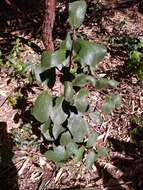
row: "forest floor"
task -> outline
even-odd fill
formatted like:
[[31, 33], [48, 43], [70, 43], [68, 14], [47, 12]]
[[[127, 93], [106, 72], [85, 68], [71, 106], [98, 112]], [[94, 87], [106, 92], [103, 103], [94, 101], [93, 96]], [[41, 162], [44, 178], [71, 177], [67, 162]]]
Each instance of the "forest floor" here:
[[[72, 160], [67, 162], [60, 168], [45, 159], [40, 152], [40, 148], [41, 142], [38, 131], [35, 127], [31, 128], [28, 123], [30, 118], [30, 109], [34, 101], [38, 95], [44, 88], [37, 84], [30, 85], [26, 78], [12, 76], [15, 71], [2, 66], [0, 70], [0, 138], [2, 139], [0, 143], [1, 158], [0, 167], [0, 190], [40, 190], [40, 185], [43, 184], [45, 190], [64, 189], [77, 189], [118, 190], [143, 190], [143, 148], [142, 144], [143, 136], [142, 130], [134, 143], [130, 132], [132, 127], [130, 120], [135, 115], [140, 119], [143, 115], [143, 82], [138, 80], [136, 76], [126, 70], [126, 66], [129, 54], [126, 45], [131, 44], [133, 39], [143, 36], [143, 14], [139, 12], [137, 4], [130, 7], [109, 9], [105, 10], [101, 7], [97, 8], [97, 4], [89, 4], [89, 5], [84, 24], [80, 27], [79, 32], [89, 40], [100, 43], [105, 44], [108, 50], [107, 57], [100, 63], [96, 73], [98, 78], [105, 77], [116, 80], [120, 83], [116, 89], [106, 89], [98, 91], [91, 86], [90, 91], [89, 102], [95, 110], [100, 111], [105, 95], [109, 92], [120, 94], [122, 101], [120, 106], [110, 115], [103, 115], [103, 121], [101, 125], [97, 126], [89, 120], [90, 125], [100, 134], [98, 143], [102, 147], [107, 146], [109, 150], [108, 157], [101, 157], [90, 170], [86, 169], [83, 163], [75, 163]], [[17, 35], [22, 39], [18, 46], [23, 48], [18, 54], [25, 64], [30, 63], [40, 63], [41, 50], [43, 46], [41, 39], [41, 24], [42, 20], [38, 13], [42, 16], [42, 12], [38, 11], [28, 12], [27, 16], [16, 13], [14, 15], [10, 9], [8, 14], [3, 14], [0, 7], [0, 48], [5, 58], [9, 55], [15, 41]], [[56, 9], [61, 11], [56, 20], [54, 34], [56, 46], [62, 40], [66, 33], [67, 24], [63, 23], [64, 15], [62, 12], [65, 6], [61, 3]], [[59, 83], [49, 92], [56, 95], [61, 93]], [[142, 121], [137, 127], [143, 127]], [[17, 60], [17, 54], [14, 54], [15, 60]], [[32, 43], [29, 47], [29, 41]], [[5, 155], [6, 159], [2, 160]]]

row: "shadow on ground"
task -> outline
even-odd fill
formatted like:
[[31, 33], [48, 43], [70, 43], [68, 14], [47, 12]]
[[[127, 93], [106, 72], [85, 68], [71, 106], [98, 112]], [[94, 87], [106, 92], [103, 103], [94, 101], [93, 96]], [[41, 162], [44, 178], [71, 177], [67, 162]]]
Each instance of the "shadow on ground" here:
[[100, 178], [102, 179], [103, 187], [108, 190], [142, 190], [143, 184], [143, 157], [142, 159], [143, 153], [143, 147], [132, 143], [118, 140], [111, 137], [109, 137], [108, 140], [112, 148], [112, 152], [116, 153], [111, 156], [110, 164], [108, 166], [100, 164], [100, 162], [95, 164]]
[[18, 190], [18, 176], [16, 167], [12, 160], [14, 155], [13, 148], [13, 139], [11, 135], [7, 133], [7, 124], [4, 122], [0, 122], [0, 190], [8, 190], [12, 189], [13, 190]]
[[[108, 20], [108, 22], [112, 21], [109, 19], [114, 15], [116, 11], [124, 12], [127, 13], [128, 9], [133, 8], [133, 10], [136, 5], [138, 7], [137, 10], [138, 11], [140, 11], [140, 7], [142, 7], [142, 0], [122, 1], [123, 0], [114, 1], [106, 0], [102, 0], [100, 1], [96, 0], [94, 1], [88, 1], [87, 13], [86, 16], [85, 20], [86, 26], [90, 27], [92, 28], [94, 23], [95, 24], [97, 25], [97, 29], [96, 34], [98, 36], [104, 35], [105, 36], [110, 36], [110, 32], [108, 31], [107, 30], [105, 26], [105, 21], [103, 20]], [[118, 35], [119, 31], [114, 30], [115, 34]], [[133, 19], [132, 17], [131, 19]]]
[[[12, 3], [7, 5], [6, 0], [1, 0], [0, 3], [0, 46], [3, 52], [3, 53], [7, 55], [10, 50], [11, 48], [12, 50], [12, 42], [15, 41], [15, 37], [21, 35], [25, 37], [26, 36], [31, 39], [32, 38], [41, 40], [43, 18], [44, 12], [44, 0], [38, 0], [40, 1], [32, 0], [15, 0], [9, 1]], [[97, 3], [90, 1], [92, 2], [88, 2], [88, 7], [85, 22], [88, 27], [92, 27], [93, 26], [91, 25], [96, 23], [100, 30], [96, 32], [100, 34], [98, 35], [105, 34], [110, 35], [106, 30], [102, 23], [102, 18], [105, 17], [109, 17], [111, 11], [108, 9], [106, 12], [106, 6], [102, 5], [98, 0]], [[61, 5], [57, 6], [56, 13], [55, 25], [54, 34], [54, 39], [58, 38], [63, 39], [65, 38], [67, 28], [68, 28], [67, 22], [68, 14], [67, 10], [68, 6], [68, 2], [72, 2], [72, 0], [67, 0], [69, 1], [62, 1]], [[137, 3], [141, 1], [137, 0], [130, 3], [125, 4], [125, 6], [120, 3], [121, 9], [122, 12], [123, 6], [127, 9]]]
[[[4, 56], [7, 56], [12, 48], [17, 36], [21, 36], [22, 42], [23, 43], [29, 46], [28, 42], [35, 39], [42, 40], [42, 27], [44, 12], [44, 0], [38, 0], [40, 1], [32, 0], [20, 0], [22, 1], [15, 0], [11, 1], [11, 4], [7, 4], [5, 0], [1, 0], [0, 3], [0, 45], [2, 52]], [[57, 7], [56, 11], [55, 28], [53, 33], [54, 39], [58, 38], [62, 39], [65, 37], [66, 33], [67, 22], [66, 21], [68, 17], [66, 8], [64, 11], [59, 11], [64, 4], [67, 8], [67, 1], [62, 1], [61, 6]], [[39, 51], [41, 52], [34, 42], [31, 47], [35, 50], [38, 48], [38, 53]], [[64, 30], [62, 29], [65, 28]]]
[[[43, 12], [43, 8], [41, 2], [43, 1], [25, 0], [19, 1], [15, 0], [11, 1], [11, 5], [7, 4], [5, 0], [1, 0], [3, 1], [0, 1], [0, 46], [2, 51], [4, 55], [8, 55], [13, 46], [13, 42], [15, 42], [16, 37], [21, 35], [24, 36], [29, 36], [29, 38], [40, 36], [39, 31], [42, 24], [42, 19], [43, 15], [42, 10]], [[27, 41], [23, 41], [24, 43]]]

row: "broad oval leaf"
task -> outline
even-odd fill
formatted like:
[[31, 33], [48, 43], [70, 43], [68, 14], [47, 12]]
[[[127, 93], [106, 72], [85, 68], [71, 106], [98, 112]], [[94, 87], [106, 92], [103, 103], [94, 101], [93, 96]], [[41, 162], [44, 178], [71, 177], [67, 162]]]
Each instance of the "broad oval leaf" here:
[[86, 158], [85, 163], [85, 164], [88, 169], [91, 168], [94, 163], [97, 159], [98, 155], [96, 154], [94, 150], [93, 150], [89, 152]]
[[54, 67], [49, 69], [48, 69], [45, 71], [41, 73], [40, 74], [41, 81], [47, 84], [49, 88], [52, 88], [54, 86], [56, 79], [56, 71]]
[[47, 51], [44, 51], [42, 54], [41, 61], [41, 65], [42, 71], [44, 71], [50, 68], [55, 67], [61, 67], [63, 62], [65, 61], [66, 57], [66, 50], [62, 49], [58, 50], [52, 53]]
[[58, 147], [54, 147], [54, 150], [48, 150], [47, 153], [46, 151], [44, 155], [46, 158], [55, 162], [58, 162], [63, 161], [67, 159], [67, 155], [66, 152], [65, 147], [61, 146], [56, 146]]
[[111, 87], [116, 88], [117, 87], [119, 83], [117, 81], [113, 80], [109, 80], [108, 83]]
[[86, 144], [87, 147], [90, 148], [93, 146], [94, 146], [95, 143], [98, 137], [98, 133], [94, 132], [94, 133], [90, 135]]
[[79, 1], [76, 1], [69, 4], [69, 22], [72, 27], [77, 28], [81, 25], [84, 20], [87, 6], [85, 1], [83, 0]]
[[71, 134], [70, 134], [68, 130], [67, 132], [65, 132], [61, 135], [60, 142], [61, 145], [66, 145], [72, 142]]
[[75, 155], [76, 155], [78, 151], [78, 147], [76, 143], [72, 142], [71, 142], [67, 144], [66, 147], [66, 149], [69, 156], [70, 154], [70, 156], [74, 154]]
[[65, 146], [58, 145], [60, 146], [56, 146], [54, 147], [54, 151], [57, 155], [58, 153], [59, 158], [57, 158], [61, 161], [63, 161], [67, 159], [67, 153], [65, 147]]
[[70, 102], [73, 98], [73, 96], [75, 92], [72, 85], [72, 82], [66, 81], [64, 87], [64, 94], [65, 100], [69, 101]]
[[34, 71], [36, 80], [38, 81], [36, 82], [47, 84], [49, 88], [52, 88], [54, 86], [56, 79], [56, 75], [55, 68], [48, 69], [44, 71], [43, 70], [41, 66], [42, 65], [37, 65], [36, 67], [35, 65]]
[[83, 113], [86, 112], [86, 111], [88, 107], [88, 102], [87, 98], [88, 94], [88, 90], [83, 88], [84, 89], [80, 89], [74, 97], [74, 104], [79, 112]]
[[94, 79], [94, 77], [87, 75], [86, 75], [82, 73], [83, 74], [78, 74], [72, 82], [73, 84], [73, 86], [82, 86], [88, 83], [92, 83], [90, 84], [94, 85], [96, 84], [96, 79]]
[[43, 123], [47, 121], [48, 121], [50, 113], [51, 113], [52, 109], [52, 104], [53, 98], [49, 95], [47, 91], [42, 92], [39, 96], [38, 96], [32, 109], [32, 114], [39, 122]]
[[41, 65], [42, 71], [49, 69], [51, 66], [50, 62], [50, 58], [52, 53], [47, 51], [44, 51], [41, 56]]
[[64, 97], [62, 95], [61, 97], [57, 97], [55, 103], [55, 105], [50, 113], [50, 117], [54, 124], [60, 125], [61, 124], [67, 119], [67, 115], [63, 110], [62, 104], [63, 104]]
[[77, 54], [77, 59], [80, 63], [80, 64], [84, 66], [85, 65], [87, 65], [93, 68], [95, 68], [95, 67], [105, 56], [107, 52], [106, 48], [102, 45], [93, 43], [94, 42], [90, 42], [85, 40], [80, 40], [78, 39], [75, 43], [75, 50]]
[[40, 77], [40, 75], [42, 72], [41, 65], [36, 65], [34, 69], [34, 71], [35, 77], [38, 83], [42, 83], [42, 81]]
[[54, 122], [54, 125], [52, 129], [53, 136], [55, 140], [56, 140], [61, 133], [65, 131], [65, 130], [62, 125], [56, 124]]
[[68, 127], [72, 135], [74, 142], [82, 142], [85, 136], [88, 132], [88, 124], [85, 119], [78, 115], [73, 114], [68, 120]]
[[101, 89], [107, 87], [109, 85], [114, 88], [117, 87], [118, 83], [118, 82], [114, 80], [110, 80], [103, 78], [104, 79], [97, 80], [95, 84], [95, 85], [97, 89]]
[[68, 32], [65, 40], [61, 43], [60, 48], [62, 49], [71, 50], [72, 46], [72, 42], [70, 33]]
[[54, 140], [51, 136], [49, 130], [51, 122], [50, 119], [39, 127], [41, 127], [41, 132], [45, 138], [46, 140], [50, 141]]
[[83, 158], [83, 155], [85, 151], [85, 147], [83, 146], [81, 146], [78, 150], [75, 157], [75, 161], [78, 162]]

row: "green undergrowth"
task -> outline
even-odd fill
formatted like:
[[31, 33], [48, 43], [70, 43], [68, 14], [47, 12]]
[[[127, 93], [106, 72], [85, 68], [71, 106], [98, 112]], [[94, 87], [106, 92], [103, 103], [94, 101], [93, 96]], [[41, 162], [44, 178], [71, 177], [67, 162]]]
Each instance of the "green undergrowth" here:
[[[13, 77], [16, 79], [23, 79], [28, 82], [31, 83], [34, 81], [32, 73], [33, 69], [34, 67], [35, 69], [35, 61], [39, 62], [37, 61], [39, 60], [35, 60], [34, 55], [34, 53], [30, 55], [31, 54], [24, 55], [27, 50], [27, 49], [25, 48], [30, 47], [32, 48], [30, 44], [31, 44], [31, 40], [27, 42], [27, 47], [23, 41], [23, 38], [19, 36], [16, 36], [14, 41], [11, 43], [12, 49], [6, 54], [8, 55], [4, 55], [2, 52], [2, 50], [0, 50], [0, 67], [8, 76]], [[36, 56], [36, 53], [35, 54]]]
[[126, 63], [126, 68], [130, 74], [131, 73], [132, 73], [136, 75], [138, 79], [139, 80], [143, 80], [143, 38], [141, 37], [137, 38], [133, 38], [125, 36], [121, 37], [113, 37], [109, 39], [109, 42], [112, 44], [122, 44], [126, 50], [128, 54], [128, 59]]

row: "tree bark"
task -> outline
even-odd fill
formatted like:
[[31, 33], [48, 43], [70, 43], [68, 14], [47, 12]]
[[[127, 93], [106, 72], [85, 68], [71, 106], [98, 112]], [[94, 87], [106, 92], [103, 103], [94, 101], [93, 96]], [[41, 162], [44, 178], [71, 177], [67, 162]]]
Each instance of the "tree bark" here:
[[54, 51], [54, 47], [52, 34], [55, 18], [55, 12], [56, 0], [45, 0], [45, 12], [43, 24], [43, 42], [46, 50], [50, 51]]

